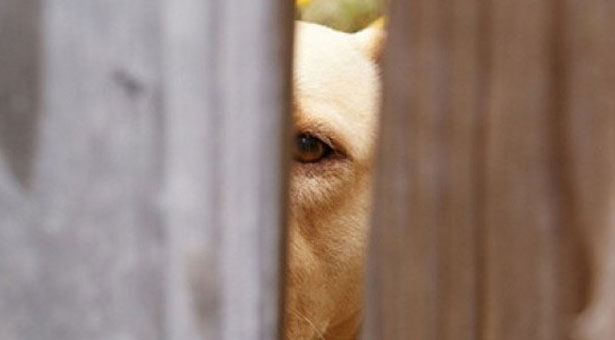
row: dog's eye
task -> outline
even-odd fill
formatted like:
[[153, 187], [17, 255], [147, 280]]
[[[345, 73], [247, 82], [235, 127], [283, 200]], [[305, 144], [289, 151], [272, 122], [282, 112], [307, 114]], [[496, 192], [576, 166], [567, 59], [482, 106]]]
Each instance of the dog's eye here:
[[301, 134], [297, 135], [295, 143], [294, 152], [294, 159], [300, 162], [305, 163], [310, 163], [317, 162], [328, 156], [332, 152], [332, 148], [324, 142], [318, 138], [306, 133]]

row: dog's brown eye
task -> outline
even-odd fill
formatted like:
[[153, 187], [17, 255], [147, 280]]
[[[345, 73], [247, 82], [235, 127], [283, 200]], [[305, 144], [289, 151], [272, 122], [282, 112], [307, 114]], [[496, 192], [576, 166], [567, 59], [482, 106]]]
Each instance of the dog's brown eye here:
[[294, 151], [294, 159], [300, 162], [307, 163], [317, 162], [324, 158], [332, 151], [331, 147], [321, 140], [320, 139], [309, 134], [304, 133], [298, 135], [296, 139]]

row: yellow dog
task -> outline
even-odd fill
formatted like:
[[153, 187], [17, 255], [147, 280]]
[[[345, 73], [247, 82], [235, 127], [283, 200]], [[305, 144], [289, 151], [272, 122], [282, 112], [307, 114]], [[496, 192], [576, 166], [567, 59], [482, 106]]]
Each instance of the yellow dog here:
[[288, 340], [315, 339], [355, 339], [359, 328], [361, 311], [363, 266], [366, 243], [372, 169], [371, 163], [376, 134], [381, 89], [378, 62], [384, 33], [380, 27], [371, 27], [355, 34], [342, 33], [319, 25], [299, 22], [296, 26], [294, 74], [294, 98], [295, 138], [294, 159], [291, 171], [290, 196], [289, 251], [285, 335]]

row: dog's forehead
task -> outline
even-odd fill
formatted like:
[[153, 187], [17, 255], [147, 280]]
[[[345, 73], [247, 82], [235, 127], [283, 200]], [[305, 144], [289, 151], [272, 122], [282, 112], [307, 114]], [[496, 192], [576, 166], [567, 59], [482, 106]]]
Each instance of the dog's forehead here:
[[334, 31], [318, 25], [299, 23], [295, 40], [294, 95], [297, 108], [295, 113], [297, 121], [325, 125], [331, 130], [334, 130], [345, 146], [354, 157], [361, 158], [368, 156], [375, 129], [380, 89], [377, 69], [374, 63], [362, 52], [351, 34]]

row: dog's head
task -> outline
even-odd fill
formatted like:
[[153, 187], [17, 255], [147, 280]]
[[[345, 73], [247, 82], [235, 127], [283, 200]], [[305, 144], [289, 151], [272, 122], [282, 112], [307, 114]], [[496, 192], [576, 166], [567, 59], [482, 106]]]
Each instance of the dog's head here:
[[378, 65], [379, 52], [383, 35], [379, 28], [370, 28], [355, 34], [342, 33], [315, 24], [297, 23], [296, 29], [294, 72], [294, 160], [291, 168], [288, 279], [285, 334], [287, 339], [350, 338], [356, 332], [360, 317], [363, 264], [366, 242], [372, 168], [371, 162], [377, 129], [378, 113], [381, 92]]

